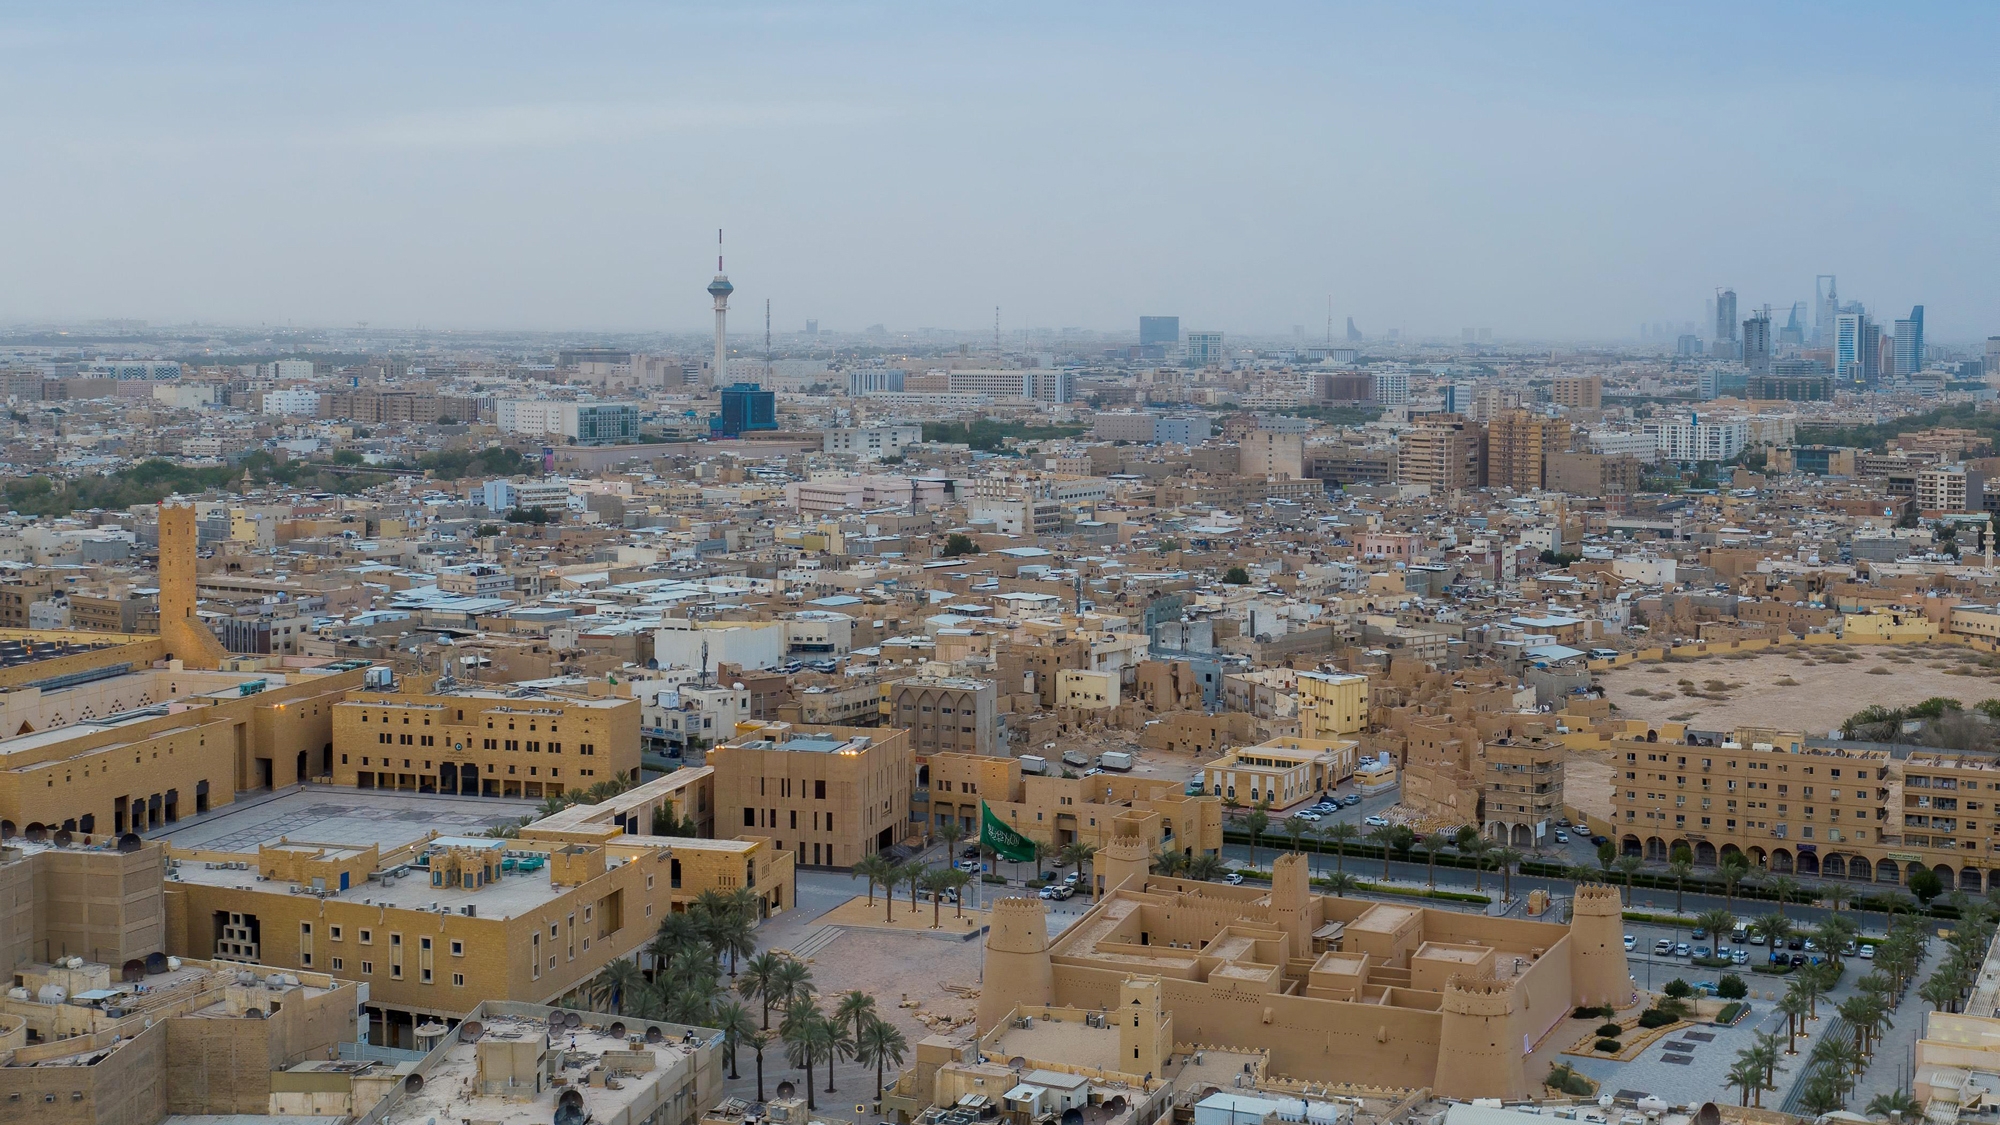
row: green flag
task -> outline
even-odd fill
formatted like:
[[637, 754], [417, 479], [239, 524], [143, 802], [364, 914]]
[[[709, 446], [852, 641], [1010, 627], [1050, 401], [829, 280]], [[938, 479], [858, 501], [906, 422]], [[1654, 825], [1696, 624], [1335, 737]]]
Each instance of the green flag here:
[[1032, 862], [1035, 857], [1032, 842], [1016, 830], [1000, 820], [983, 799], [981, 803], [982, 819], [980, 839], [981, 845], [992, 851], [1001, 858], [1016, 862]]

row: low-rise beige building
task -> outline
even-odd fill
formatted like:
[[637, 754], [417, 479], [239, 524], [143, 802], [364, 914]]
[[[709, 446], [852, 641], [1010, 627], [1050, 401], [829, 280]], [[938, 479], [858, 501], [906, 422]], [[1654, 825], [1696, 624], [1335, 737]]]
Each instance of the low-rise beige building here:
[[1357, 740], [1329, 740], [1285, 736], [1233, 750], [1203, 765], [1203, 787], [1209, 795], [1244, 805], [1265, 805], [1281, 810], [1328, 793], [1356, 772]]
[[1190, 795], [1182, 782], [1140, 775], [1097, 773], [1082, 777], [1023, 775], [1018, 759], [958, 754], [933, 755], [928, 764], [932, 826], [956, 822], [968, 839], [978, 835], [983, 801], [1002, 821], [1052, 852], [1077, 841], [1101, 848], [1118, 834], [1141, 839], [1152, 853], [1168, 848], [1189, 855], [1218, 853], [1222, 843], [1221, 800], [1209, 794]]
[[915, 766], [907, 731], [897, 728], [816, 727], [781, 723], [739, 723], [736, 737], [707, 752], [706, 763], [714, 773], [717, 833], [753, 833], [773, 839], [775, 848], [791, 850], [795, 864], [849, 869], [863, 857], [892, 847], [914, 831], [910, 821]]
[[334, 784], [429, 793], [537, 798], [558, 795], [619, 777], [638, 779], [640, 701], [610, 696], [578, 698], [543, 691], [464, 688], [430, 691], [415, 683], [411, 690], [358, 692], [333, 708]]

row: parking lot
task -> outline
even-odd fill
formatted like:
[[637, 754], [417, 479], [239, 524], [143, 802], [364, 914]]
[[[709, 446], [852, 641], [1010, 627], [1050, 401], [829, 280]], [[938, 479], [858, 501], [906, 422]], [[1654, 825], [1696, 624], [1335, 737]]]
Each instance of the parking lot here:
[[[1729, 967], [1698, 965], [1695, 960], [1705, 950], [1712, 952], [1719, 946], [1713, 935], [1687, 928], [1628, 922], [1626, 926], [1628, 964], [1639, 987], [1655, 991], [1677, 977], [1694, 984], [1715, 983], [1724, 973], [1735, 973], [1749, 981], [1754, 967], [1769, 964], [1775, 951], [1751, 930], [1739, 942], [1731, 932], [1721, 935], [1720, 950], [1733, 961]], [[1778, 954], [1790, 961], [1796, 957], [1799, 964], [1817, 961], [1826, 955], [1816, 947], [1808, 949], [1806, 939], [1792, 938]], [[1865, 935], [1855, 943], [1855, 951], [1850, 956], [1864, 962], [1872, 958], [1873, 944], [1881, 935]], [[1781, 987], [1782, 977], [1765, 977], [1775, 987]]]

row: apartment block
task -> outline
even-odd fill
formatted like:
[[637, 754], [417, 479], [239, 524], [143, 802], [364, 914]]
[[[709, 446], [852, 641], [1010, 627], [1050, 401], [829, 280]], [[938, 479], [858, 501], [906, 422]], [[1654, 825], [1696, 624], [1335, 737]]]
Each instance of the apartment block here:
[[1202, 766], [1202, 785], [1209, 795], [1246, 806], [1264, 805], [1281, 810], [1321, 796], [1355, 774], [1358, 742], [1286, 736], [1250, 746], [1236, 748]]
[[1300, 736], [1307, 739], [1330, 740], [1361, 733], [1369, 725], [1369, 681], [1367, 675], [1308, 671], [1297, 673], [1297, 688]]
[[918, 676], [894, 681], [880, 687], [885, 696], [884, 714], [889, 725], [908, 730], [913, 752], [920, 757], [941, 753], [992, 754], [998, 752], [997, 690], [993, 681], [961, 677]]

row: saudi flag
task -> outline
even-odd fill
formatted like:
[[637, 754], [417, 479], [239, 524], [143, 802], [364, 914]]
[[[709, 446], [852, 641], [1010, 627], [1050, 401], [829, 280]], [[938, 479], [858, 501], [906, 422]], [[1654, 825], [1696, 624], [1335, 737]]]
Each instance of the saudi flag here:
[[1035, 858], [1032, 842], [1016, 830], [1000, 820], [983, 799], [981, 805], [982, 819], [980, 844], [1001, 858], [1014, 862], [1031, 862]]

